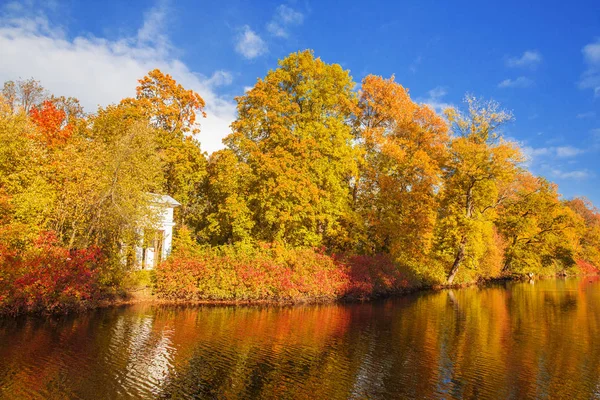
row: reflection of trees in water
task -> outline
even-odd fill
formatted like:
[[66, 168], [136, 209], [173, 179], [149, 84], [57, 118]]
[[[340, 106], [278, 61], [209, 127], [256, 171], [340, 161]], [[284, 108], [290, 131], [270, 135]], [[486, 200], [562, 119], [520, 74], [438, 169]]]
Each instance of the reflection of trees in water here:
[[378, 303], [297, 307], [245, 307], [163, 308], [137, 307], [107, 311], [57, 320], [25, 319], [12, 322], [0, 321], [0, 343], [11, 343], [0, 347], [0, 385], [16, 397], [48, 397], [116, 398], [131, 397], [286, 398], [508, 398], [591, 398], [597, 395], [600, 382], [600, 288], [597, 282], [566, 280], [562, 281], [537, 281], [535, 287], [523, 282], [490, 287], [426, 293]]

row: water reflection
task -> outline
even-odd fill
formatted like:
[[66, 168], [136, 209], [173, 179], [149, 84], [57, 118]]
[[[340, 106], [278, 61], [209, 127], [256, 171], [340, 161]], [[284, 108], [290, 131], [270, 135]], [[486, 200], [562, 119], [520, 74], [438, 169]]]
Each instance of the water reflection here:
[[284, 398], [329, 399], [399, 398], [600, 398], [600, 282], [588, 279], [581, 280], [559, 280], [530, 283], [508, 283], [482, 289], [474, 288], [421, 294], [377, 303], [296, 307], [160, 307], [140, 306], [100, 311], [80, 316], [54, 319], [28, 318], [0, 321], [0, 398]]

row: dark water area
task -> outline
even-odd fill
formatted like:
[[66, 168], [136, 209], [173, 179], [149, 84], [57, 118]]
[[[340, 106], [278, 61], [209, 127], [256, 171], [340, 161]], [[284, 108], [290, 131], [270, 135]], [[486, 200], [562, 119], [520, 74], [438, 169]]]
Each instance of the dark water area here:
[[401, 398], [446, 399], [456, 398], [507, 399], [581, 399], [600, 398], [600, 282], [595, 278], [538, 281], [534, 283], [510, 282], [490, 287], [426, 292], [373, 303], [275, 307], [166, 307], [143, 305], [99, 310], [83, 315], [54, 318], [29, 317], [0, 320], [0, 399], [72, 399], [168, 398], [285, 399], [372, 399]]

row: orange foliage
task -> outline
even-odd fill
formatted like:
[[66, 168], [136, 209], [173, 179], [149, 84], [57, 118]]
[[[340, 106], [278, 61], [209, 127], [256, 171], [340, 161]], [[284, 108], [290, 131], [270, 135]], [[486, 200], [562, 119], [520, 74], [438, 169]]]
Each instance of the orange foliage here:
[[46, 100], [39, 106], [32, 107], [30, 114], [31, 119], [37, 125], [41, 141], [47, 145], [53, 147], [62, 145], [70, 138], [73, 132], [73, 125], [68, 123], [66, 114], [63, 110], [56, 108], [54, 104], [50, 101]]
[[204, 111], [205, 103], [201, 96], [192, 90], [187, 90], [173, 79], [171, 75], [162, 73], [159, 69], [154, 69], [148, 73], [148, 75], [138, 81], [140, 85], [136, 88], [137, 100], [144, 111], [159, 127], [171, 132], [178, 131], [196, 133], [200, 131], [194, 127], [196, 119], [196, 114], [200, 113], [204, 118], [206, 115]]

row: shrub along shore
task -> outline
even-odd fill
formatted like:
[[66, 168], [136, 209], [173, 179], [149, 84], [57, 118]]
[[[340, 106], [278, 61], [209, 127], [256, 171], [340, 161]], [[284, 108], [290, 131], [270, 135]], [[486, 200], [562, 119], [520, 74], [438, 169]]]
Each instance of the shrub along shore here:
[[159, 214], [152, 204], [155, 195], [169, 195], [182, 205], [175, 210], [175, 245], [171, 256], [156, 267], [150, 287], [160, 302], [299, 302], [365, 299], [425, 288], [467, 284], [509, 277], [590, 274], [600, 266], [600, 213], [586, 198], [563, 199], [555, 184], [528, 171], [520, 145], [504, 137], [502, 130], [514, 117], [496, 102], [467, 95], [463, 106], [439, 111], [411, 99], [408, 90], [391, 78], [367, 75], [359, 85], [341, 65], [326, 63], [307, 49], [289, 55], [236, 99], [237, 115], [223, 141], [224, 148], [207, 155], [199, 146], [204, 137], [215, 133], [200, 130], [206, 104], [200, 94], [179, 84], [173, 77], [155, 68], [139, 81], [135, 96], [86, 114], [75, 98], [50, 94], [35, 80], [5, 82], [0, 94], [0, 314], [58, 313], [127, 301], [140, 264], [136, 247], [157, 247]]
[[[21, 257], [6, 253], [0, 260], [2, 271], [12, 271], [14, 276], [3, 273], [0, 288], [0, 315], [16, 315], [29, 313], [48, 314], [61, 314], [86, 311], [95, 308], [140, 303], [192, 305], [204, 304], [227, 305], [266, 304], [295, 304], [366, 301], [378, 298], [401, 295], [416, 291], [485, 284], [499, 280], [513, 280], [530, 279], [526, 274], [511, 274], [465, 283], [445, 284], [427, 283], [418, 278], [412, 271], [395, 262], [389, 254], [369, 255], [328, 255], [323, 250], [286, 248], [280, 245], [266, 244], [210, 247], [196, 244], [184, 232], [185, 238], [177, 240], [174, 254], [154, 270], [133, 271], [111, 290], [102, 282], [101, 270], [105, 261], [98, 249], [69, 251], [57, 245], [55, 236], [47, 235], [39, 240], [32, 251]], [[598, 270], [581, 262], [577, 267], [568, 272], [574, 275], [598, 275]]]

